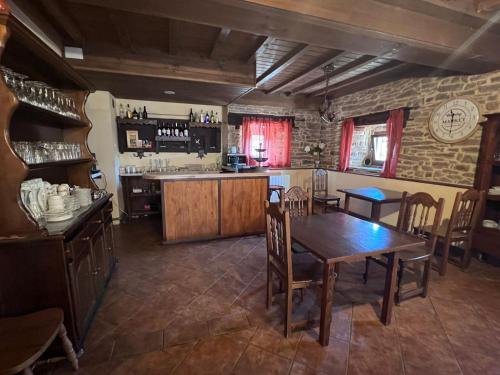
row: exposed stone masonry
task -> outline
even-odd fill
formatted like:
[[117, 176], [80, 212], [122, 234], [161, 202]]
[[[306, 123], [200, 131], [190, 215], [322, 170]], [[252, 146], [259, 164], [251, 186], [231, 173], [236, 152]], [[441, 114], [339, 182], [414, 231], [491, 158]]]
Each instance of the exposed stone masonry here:
[[[478, 103], [482, 114], [486, 114], [500, 112], [500, 71], [483, 75], [459, 76], [440, 78], [405, 79], [372, 88], [339, 98], [334, 99], [339, 121], [329, 125], [320, 121], [316, 111], [259, 106], [231, 105], [228, 109], [233, 112], [296, 116], [296, 127], [293, 131], [292, 156], [292, 167], [313, 166], [313, 157], [304, 152], [303, 148], [308, 144], [321, 141], [328, 145], [321, 159], [323, 166], [336, 168], [338, 164], [338, 155], [341, 133], [341, 123], [343, 119], [404, 107], [411, 107], [410, 116], [403, 133], [402, 146], [397, 172], [397, 177], [433, 182], [449, 183], [471, 186], [473, 183], [481, 135], [480, 126], [472, 137], [462, 142], [450, 145], [439, 142], [432, 137], [428, 129], [428, 121], [432, 111], [442, 102], [455, 97], [469, 97]], [[238, 139], [233, 126], [230, 132], [230, 142]]]

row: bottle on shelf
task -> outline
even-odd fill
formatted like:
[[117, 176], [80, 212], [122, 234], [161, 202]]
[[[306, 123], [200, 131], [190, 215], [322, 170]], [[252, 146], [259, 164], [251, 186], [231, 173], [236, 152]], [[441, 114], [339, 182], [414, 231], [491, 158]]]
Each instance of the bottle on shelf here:
[[162, 130], [162, 126], [163, 126], [161, 122], [158, 126], [157, 130], [157, 134], [158, 136], [162, 136], [163, 134]]
[[135, 107], [134, 108], [134, 109], [132, 113], [132, 118], [137, 119], [138, 119], [138, 113]]
[[179, 136], [179, 132], [178, 125], [179, 124], [175, 123], [174, 132], [174, 136], [178, 137]]
[[210, 117], [210, 122], [211, 124], [215, 123], [215, 119], [214, 114], [212, 109]]
[[215, 118], [215, 123], [218, 123], [216, 124], [220, 123], [218, 114], [216, 111]]
[[187, 137], [189, 136], [188, 124], [186, 122], [184, 130], [184, 136]]
[[120, 119], [124, 119], [125, 117], [125, 111], [122, 103], [121, 105], [120, 103], [119, 108], [119, 117]]
[[131, 119], [132, 117], [132, 113], [130, 109], [130, 105], [128, 104], [127, 103], [126, 118]]
[[204, 122], [207, 124], [211, 123], [210, 122], [210, 117], [208, 113], [208, 110], [205, 116]]
[[166, 136], [170, 136], [172, 135], [171, 132], [170, 124], [167, 123], [166, 132]]
[[148, 117], [148, 113], [146, 109], [146, 107], [145, 105], [142, 113], [142, 117], [143, 119], [147, 119]]
[[200, 117], [199, 121], [196, 122], [203, 123], [205, 121], [205, 117], [203, 111], [204, 110], [200, 110]]
[[194, 122], [195, 120], [195, 116], [194, 116], [192, 108], [190, 110], [189, 116], [189, 120], [190, 122]]
[[143, 119], [143, 111], [142, 113], [139, 109], [138, 114], [138, 119]]

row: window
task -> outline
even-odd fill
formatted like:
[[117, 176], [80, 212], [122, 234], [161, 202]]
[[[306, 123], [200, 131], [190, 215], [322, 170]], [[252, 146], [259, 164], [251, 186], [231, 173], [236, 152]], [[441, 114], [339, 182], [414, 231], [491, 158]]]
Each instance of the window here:
[[259, 154], [256, 150], [260, 148], [264, 148], [264, 135], [262, 134], [253, 134], [251, 135], [250, 144], [250, 155], [253, 159], [259, 156]]
[[350, 155], [349, 168], [363, 168], [379, 170], [382, 168], [387, 156], [387, 150], [388, 140], [386, 132], [386, 123], [380, 124], [357, 126], [354, 127], [353, 137], [351, 145], [351, 151]]

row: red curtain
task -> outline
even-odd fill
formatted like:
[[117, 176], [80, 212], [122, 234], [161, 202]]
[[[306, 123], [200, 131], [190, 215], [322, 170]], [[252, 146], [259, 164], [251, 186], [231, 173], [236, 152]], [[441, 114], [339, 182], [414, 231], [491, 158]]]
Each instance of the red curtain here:
[[340, 146], [339, 159], [339, 163], [338, 170], [344, 172], [348, 169], [349, 165], [350, 157], [354, 126], [354, 120], [351, 118], [344, 120], [342, 127], [342, 133]]
[[388, 154], [382, 170], [381, 176], [386, 177], [396, 177], [396, 170], [400, 152], [404, 121], [404, 113], [403, 109], [398, 109], [396, 110], [392, 110], [387, 121], [386, 130], [388, 139], [387, 150]]
[[285, 119], [261, 118], [244, 117], [243, 122], [242, 137], [243, 151], [249, 158], [249, 165], [258, 165], [252, 158], [258, 156], [255, 148], [259, 147], [262, 142], [262, 148], [267, 149], [263, 155], [269, 159], [261, 165], [267, 165], [270, 167], [291, 167], [291, 151], [292, 127], [291, 120]]

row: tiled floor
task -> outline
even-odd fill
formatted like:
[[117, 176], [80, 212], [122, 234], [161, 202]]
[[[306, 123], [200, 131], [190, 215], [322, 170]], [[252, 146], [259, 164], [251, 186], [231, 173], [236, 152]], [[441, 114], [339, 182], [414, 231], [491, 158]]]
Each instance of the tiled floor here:
[[[265, 246], [263, 237], [252, 237], [167, 247], [159, 245], [160, 227], [154, 223], [137, 221], [117, 228], [116, 235], [120, 261], [86, 342], [86, 353], [80, 360], [82, 375], [97, 374], [294, 374], [500, 374], [500, 269], [476, 262], [465, 273], [450, 265], [448, 277], [442, 279], [433, 271], [430, 297], [412, 299], [395, 308], [392, 326], [383, 326], [378, 320], [383, 284], [383, 270], [374, 266], [368, 285], [363, 285], [361, 279], [363, 264], [343, 265], [335, 296], [330, 346], [322, 348], [317, 342], [318, 329], [295, 333], [291, 338], [284, 340], [278, 303], [268, 312], [265, 308]], [[293, 317], [320, 317], [316, 303], [316, 292], [311, 290], [302, 303], [297, 299]], [[72, 373], [64, 363], [54, 370], [54, 374]]]

